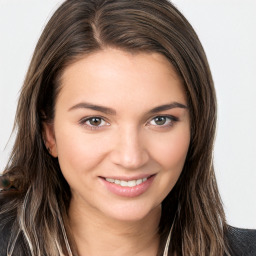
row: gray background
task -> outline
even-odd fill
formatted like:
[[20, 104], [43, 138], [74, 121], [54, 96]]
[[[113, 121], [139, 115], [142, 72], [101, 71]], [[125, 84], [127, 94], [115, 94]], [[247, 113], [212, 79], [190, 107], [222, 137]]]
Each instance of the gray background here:
[[[256, 228], [256, 125], [256, 75], [256, 52], [255, 48], [256, 42], [256, 1], [252, 0], [173, 0], [175, 4], [193, 25], [200, 38], [208, 57], [216, 87], [219, 107], [218, 114], [218, 129], [215, 147], [215, 168], [220, 191], [229, 223], [237, 227]], [[12, 129], [18, 95], [36, 43], [45, 24], [58, 5], [64, 1], [54, 0], [0, 0], [0, 173], [5, 167], [12, 145], [14, 136], [9, 140]]]

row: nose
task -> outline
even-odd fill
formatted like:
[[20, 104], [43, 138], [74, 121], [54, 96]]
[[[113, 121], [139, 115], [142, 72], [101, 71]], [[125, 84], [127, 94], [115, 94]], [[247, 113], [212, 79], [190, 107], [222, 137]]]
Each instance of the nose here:
[[145, 165], [148, 161], [149, 159], [149, 155], [147, 150], [144, 145], [143, 141], [138, 131], [134, 128], [130, 127], [131, 128], [126, 128], [121, 131], [118, 133], [115, 145], [110, 155], [111, 159], [111, 161], [115, 164], [120, 166], [126, 169], [136, 169], [140, 168]]

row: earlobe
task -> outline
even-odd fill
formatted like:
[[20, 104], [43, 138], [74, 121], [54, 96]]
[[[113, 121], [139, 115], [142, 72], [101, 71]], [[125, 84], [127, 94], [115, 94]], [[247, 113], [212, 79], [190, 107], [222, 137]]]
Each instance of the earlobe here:
[[56, 140], [55, 138], [54, 125], [52, 123], [44, 122], [43, 123], [43, 139], [46, 147], [49, 153], [54, 157], [58, 157], [57, 148]]

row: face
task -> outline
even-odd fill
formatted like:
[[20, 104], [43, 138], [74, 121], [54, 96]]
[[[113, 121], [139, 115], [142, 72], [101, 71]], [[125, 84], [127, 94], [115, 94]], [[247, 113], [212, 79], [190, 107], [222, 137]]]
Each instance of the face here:
[[58, 157], [59, 163], [64, 176], [70, 186], [72, 195], [71, 203], [87, 211], [119, 220], [137, 220], [145, 218], [155, 209], [160, 207], [161, 203], [174, 186], [182, 170], [190, 141], [190, 126], [186, 99], [182, 84], [174, 70], [165, 57], [156, 53], [145, 53], [133, 54], [114, 49], [106, 49], [87, 56], [67, 67], [62, 74], [60, 93], [56, 101], [56, 108], [55, 117], [52, 125], [45, 125], [45, 132], [48, 146], [53, 156]]

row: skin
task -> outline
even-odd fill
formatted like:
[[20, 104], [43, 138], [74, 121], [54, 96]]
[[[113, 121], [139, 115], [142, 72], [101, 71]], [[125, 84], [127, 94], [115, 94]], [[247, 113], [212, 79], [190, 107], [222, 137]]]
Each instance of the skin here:
[[[134, 255], [145, 256], [156, 255], [159, 242], [157, 233], [161, 212], [161, 203], [176, 183], [183, 167], [190, 141], [190, 127], [188, 109], [184, 107], [175, 107], [151, 113], [152, 108], [176, 102], [187, 106], [186, 99], [182, 83], [171, 65], [165, 57], [156, 53], [139, 53], [133, 54], [112, 48], [108, 48], [84, 57], [66, 68], [63, 73], [61, 80], [61, 90], [56, 102], [56, 108], [55, 117], [52, 124], [45, 124], [45, 136], [52, 155], [58, 158], [62, 172], [71, 188], [72, 196], [69, 212], [71, 226], [77, 246], [80, 255]], [[123, 177], [128, 178], [143, 176], [155, 175], [153, 181], [147, 190], [139, 196], [131, 197], [118, 196], [107, 189], [102, 177]], [[113, 113], [88, 108], [84, 102], [111, 108]], [[97, 117], [96, 122], [90, 118]], [[167, 115], [171, 117], [158, 118]]]

